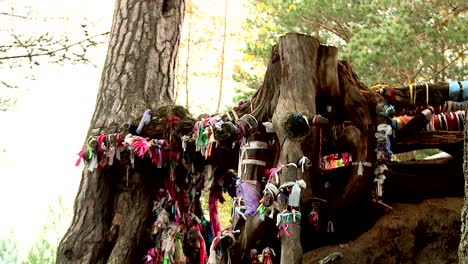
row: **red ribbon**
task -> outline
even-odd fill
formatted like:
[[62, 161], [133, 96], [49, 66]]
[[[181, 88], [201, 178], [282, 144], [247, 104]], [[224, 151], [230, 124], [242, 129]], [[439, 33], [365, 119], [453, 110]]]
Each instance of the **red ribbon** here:
[[84, 153], [86, 150], [87, 149], [87, 145], [85, 144], [82, 149], [77, 155], [79, 156], [78, 160], [76, 162], [75, 166], [79, 166], [83, 157]]
[[395, 105], [396, 99], [396, 88], [394, 87], [392, 88], [391, 89], [391, 104], [394, 105]]
[[168, 121], [171, 128], [173, 127], [175, 121], [179, 121], [181, 119], [178, 117], [166, 117], [167, 121]]
[[104, 151], [102, 147], [102, 144], [105, 140], [106, 135], [104, 134], [102, 134], [97, 137], [98, 146], [98, 150], [99, 152], [103, 152]]
[[314, 211], [310, 213], [308, 219], [309, 224], [313, 225], [314, 227], [315, 225], [316, 232], [319, 233], [319, 217], [317, 213], [317, 212]]

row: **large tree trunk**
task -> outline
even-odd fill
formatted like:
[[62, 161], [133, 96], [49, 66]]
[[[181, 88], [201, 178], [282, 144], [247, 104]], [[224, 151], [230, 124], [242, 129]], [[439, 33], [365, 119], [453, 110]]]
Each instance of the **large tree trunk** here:
[[465, 120], [464, 135], [465, 142], [464, 145], [464, 160], [463, 169], [465, 180], [464, 191], [465, 189], [465, 201], [461, 215], [461, 221], [462, 225], [461, 232], [461, 240], [459, 245], [459, 249], [458, 253], [459, 257], [459, 264], [463, 264], [468, 262], [468, 125], [466, 125], [466, 121], [468, 121], [468, 115]]
[[[146, 109], [155, 109], [165, 103], [171, 103], [173, 99], [175, 65], [185, 4], [183, 0], [117, 0], [114, 15], [108, 52], [102, 76], [94, 114], [90, 124], [89, 136], [120, 131], [120, 125], [136, 120]], [[150, 242], [147, 229], [152, 224], [147, 220], [151, 214], [152, 204], [150, 184], [151, 178], [147, 170], [148, 165], [143, 163], [131, 170], [128, 164], [115, 164], [106, 170], [89, 172], [86, 165], [75, 202], [73, 222], [58, 247], [57, 263], [136, 263], [141, 262], [144, 254], [149, 247], [145, 242]]]
[[[316, 97], [321, 91], [324, 98], [332, 98], [339, 95], [339, 91], [337, 71], [337, 48], [322, 46], [317, 39], [298, 34], [288, 34], [280, 38], [277, 49], [281, 70], [281, 78], [276, 89], [280, 89], [276, 107], [273, 111], [272, 119], [276, 134], [281, 145], [278, 163], [285, 165], [291, 163], [297, 163], [304, 155], [310, 157], [314, 164], [319, 159], [315, 150], [317, 135], [314, 130], [296, 131], [305, 134], [299, 135], [291, 133], [293, 129], [291, 124], [287, 125], [287, 120], [291, 119], [292, 114], [309, 117], [313, 116], [317, 113], [316, 104]], [[303, 253], [300, 238], [300, 230], [299, 225], [287, 225], [287, 232], [280, 225], [281, 253], [281, 263], [301, 263]], [[298, 181], [298, 168], [294, 166], [287, 166], [281, 170], [281, 184]], [[279, 195], [279, 209], [281, 213], [285, 212], [295, 213], [292, 207]], [[307, 153], [303, 152], [303, 142], [307, 138], [312, 147], [307, 148]]]

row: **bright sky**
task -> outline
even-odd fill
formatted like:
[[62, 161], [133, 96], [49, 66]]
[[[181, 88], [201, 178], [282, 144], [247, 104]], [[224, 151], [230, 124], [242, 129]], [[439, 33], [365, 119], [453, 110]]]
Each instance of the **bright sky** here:
[[[80, 180], [82, 167], [74, 167], [78, 152], [81, 148], [93, 110], [97, 90], [107, 46], [103, 45], [100, 50], [95, 50], [93, 62], [98, 66], [65, 64], [67, 65], [46, 64], [30, 69], [26, 67], [10, 69], [7, 65], [0, 65], [0, 80], [5, 80], [19, 86], [22, 95], [15, 111], [0, 112], [0, 122], [3, 128], [0, 132], [0, 211], [4, 217], [0, 217], [0, 238], [9, 228], [14, 227], [18, 239], [22, 242], [23, 250], [27, 250], [37, 235], [41, 226], [45, 223], [49, 204], [56, 203], [58, 195], [62, 195], [70, 216], [73, 203]], [[29, 16], [42, 17], [69, 18], [65, 21], [61, 20], [25, 24], [22, 20], [0, 17], [0, 37], [8, 30], [27, 35], [46, 30], [60, 34], [65, 32], [73, 37], [80, 37], [79, 24], [83, 22], [95, 23], [95, 32], [99, 33], [110, 30], [114, 0], [83, 0], [79, 1], [45, 0], [40, 1], [28, 0], [0, 0], [0, 12], [11, 13], [11, 8], [15, 8], [15, 13]], [[224, 103], [230, 103], [232, 94], [233, 85], [230, 79], [232, 62], [230, 57], [226, 57], [225, 74], [227, 81]], [[194, 96], [205, 94], [196, 89], [206, 89], [206, 86], [200, 87], [191, 86], [191, 93], [196, 105], [207, 104], [213, 106], [218, 97], [212, 97], [210, 103]], [[244, 1], [230, 1], [229, 12], [230, 20], [239, 19]], [[226, 54], [236, 56], [228, 38]], [[0, 89], [0, 97], [9, 91]], [[225, 1], [209, 0], [217, 4]], [[234, 26], [230, 25], [227, 30], [235, 30]], [[34, 74], [34, 79], [25, 78]], [[223, 13], [225, 5], [220, 5]], [[208, 106], [208, 110], [215, 111]]]
[[[15, 228], [16, 238], [21, 242], [20, 255], [25, 255], [29, 246], [35, 239], [41, 227], [45, 222], [49, 204], [56, 204], [59, 195], [63, 196], [65, 206], [71, 209], [80, 180], [81, 168], [74, 167], [77, 153], [81, 148], [93, 109], [101, 71], [100, 67], [104, 60], [106, 46], [92, 54], [97, 68], [91, 65], [70, 65], [43, 64], [32, 69], [26, 67], [9, 69], [8, 65], [0, 65], [0, 78], [20, 87], [23, 95], [18, 102], [18, 107], [12, 112], [0, 112], [0, 121], [3, 128], [0, 132], [0, 209], [3, 217], [0, 218], [0, 237], [11, 227]], [[2, 17], [0, 30], [4, 33], [9, 30], [26, 35], [45, 30], [53, 32], [59, 35], [66, 32], [73, 37], [80, 23], [84, 21], [96, 23], [97, 30], [104, 32], [110, 29], [114, 1], [109, 0], [91, 1], [93, 0], [70, 1], [46, 0], [48, 1], [2, 0], [0, 4], [0, 12], [10, 13], [13, 7], [18, 14], [39, 17], [69, 17], [67, 21], [57, 19], [47, 23], [39, 21], [35, 24], [25, 24], [20, 20]], [[32, 74], [36, 80], [28, 79]], [[0, 96], [6, 91], [0, 90]]]

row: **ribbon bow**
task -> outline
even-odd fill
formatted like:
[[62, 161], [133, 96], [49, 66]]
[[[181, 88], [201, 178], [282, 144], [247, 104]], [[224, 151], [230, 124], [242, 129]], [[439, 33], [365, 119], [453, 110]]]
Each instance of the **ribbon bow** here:
[[360, 161], [358, 162], [353, 162], [352, 165], [358, 165], [358, 170], [357, 172], [358, 176], [363, 176], [364, 168], [364, 166], [368, 167], [372, 167], [372, 164], [369, 162], [364, 162]]

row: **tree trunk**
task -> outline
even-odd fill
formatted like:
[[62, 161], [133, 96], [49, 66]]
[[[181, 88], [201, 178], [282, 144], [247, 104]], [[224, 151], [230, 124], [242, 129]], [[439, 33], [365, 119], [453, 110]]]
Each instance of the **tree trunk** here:
[[[459, 256], [459, 264], [463, 264], [468, 262], [468, 125], [465, 125], [464, 130], [464, 137], [465, 141], [464, 146], [464, 160], [463, 169], [465, 180], [464, 190], [465, 192], [465, 202], [462, 210], [461, 217], [461, 221], [462, 225], [461, 230], [461, 237], [458, 254]], [[468, 115], [465, 119], [465, 124], [468, 119]]]
[[[316, 95], [322, 91], [324, 97], [332, 98], [339, 94], [337, 70], [337, 48], [321, 46], [317, 39], [298, 34], [287, 34], [280, 38], [277, 48], [281, 70], [279, 83], [273, 82], [278, 85], [279, 95], [276, 107], [273, 113], [272, 120], [275, 131], [281, 145], [278, 163], [285, 165], [291, 163], [296, 163], [304, 156], [312, 157], [313, 165], [318, 158], [314, 147], [308, 148], [308, 153], [303, 152], [302, 144], [306, 138], [315, 145], [317, 136], [314, 130], [297, 131], [300, 135], [293, 135], [293, 124], [286, 125], [292, 114], [309, 117], [313, 116], [317, 113], [316, 104]], [[286, 233], [284, 226], [280, 226], [281, 252], [281, 263], [301, 263], [303, 252], [300, 239], [300, 225], [294, 224], [288, 224]], [[281, 170], [281, 184], [298, 181], [298, 168], [294, 166], [287, 166]], [[288, 205], [288, 200], [280, 197], [286, 193], [279, 195], [279, 210], [283, 216], [284, 211], [292, 214], [298, 209]]]
[[[159, 0], [155, 1], [135, 0], [117, 0], [114, 15], [109, 47], [101, 81], [94, 114], [91, 121], [88, 136], [120, 131], [120, 125], [137, 120], [146, 109], [155, 109], [163, 104], [172, 102], [173, 98], [175, 65], [185, 4], [183, 0]], [[150, 240], [148, 229], [151, 224], [148, 218], [151, 214], [152, 206], [150, 177], [147, 163], [136, 161], [135, 169], [124, 163], [115, 164], [104, 170], [89, 172], [86, 165], [75, 202], [73, 222], [59, 245], [56, 263], [140, 263], [149, 246]]]

